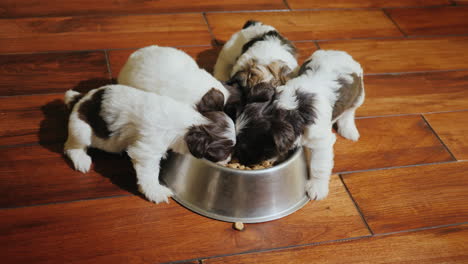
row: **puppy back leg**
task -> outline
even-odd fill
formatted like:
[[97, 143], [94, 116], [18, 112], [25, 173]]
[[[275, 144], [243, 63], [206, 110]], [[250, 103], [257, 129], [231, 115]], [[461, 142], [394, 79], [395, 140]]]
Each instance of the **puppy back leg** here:
[[353, 141], [357, 141], [359, 139], [360, 135], [355, 123], [355, 112], [358, 107], [361, 106], [364, 100], [364, 90], [362, 90], [362, 93], [354, 105], [354, 106], [344, 111], [342, 115], [338, 118], [337, 123], [338, 129], [338, 133], [345, 138]]
[[84, 173], [88, 172], [91, 166], [91, 158], [86, 152], [87, 148], [91, 145], [92, 129], [89, 125], [78, 117], [78, 113], [75, 111], [70, 114], [68, 129], [68, 138], [65, 144], [64, 151], [65, 155], [69, 157], [73, 163], [75, 169], [79, 171]]
[[156, 203], [164, 202], [169, 203], [168, 198], [173, 195], [172, 191], [159, 183], [160, 160], [165, 152], [158, 153], [150, 149], [152, 148], [151, 144], [138, 143], [129, 147], [127, 151], [132, 161], [136, 173], [139, 190], [149, 200]]

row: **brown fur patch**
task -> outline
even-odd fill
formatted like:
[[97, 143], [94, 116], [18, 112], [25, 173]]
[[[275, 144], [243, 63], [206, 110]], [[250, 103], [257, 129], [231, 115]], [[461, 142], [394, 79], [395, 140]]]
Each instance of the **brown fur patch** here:
[[96, 135], [101, 138], [109, 138], [111, 133], [106, 123], [103, 119], [101, 115], [102, 102], [104, 93], [105, 93], [105, 89], [101, 89], [93, 94], [91, 98], [81, 104], [79, 110], [78, 109], [79, 114], [79, 118], [90, 125]]
[[337, 80], [341, 85], [341, 87], [338, 92], [339, 92], [338, 100], [336, 102], [333, 109], [333, 114], [332, 119], [334, 119], [342, 114], [346, 110], [354, 106], [354, 105], [363, 92], [362, 79], [357, 74], [353, 73], [352, 75], [353, 79], [353, 82], [349, 83], [342, 79]]
[[197, 104], [196, 106], [198, 111], [201, 113], [216, 111], [223, 111], [224, 105], [224, 94], [220, 91], [214, 88], [212, 88], [205, 94]]
[[285, 62], [278, 60], [267, 65], [267, 68], [273, 76], [274, 80], [272, 81], [272, 85], [277, 86], [283, 85], [291, 78], [290, 73], [291, 73], [291, 69], [287, 66]]
[[282, 61], [278, 60], [273, 62], [268, 65], [264, 65], [260, 64], [255, 60], [250, 60], [245, 66], [244, 68], [236, 73], [231, 81], [236, 81], [240, 86], [244, 88], [244, 92], [246, 92], [256, 85], [263, 82], [267, 82], [271, 84], [276, 87], [277, 86], [284, 85], [290, 78], [291, 69]]

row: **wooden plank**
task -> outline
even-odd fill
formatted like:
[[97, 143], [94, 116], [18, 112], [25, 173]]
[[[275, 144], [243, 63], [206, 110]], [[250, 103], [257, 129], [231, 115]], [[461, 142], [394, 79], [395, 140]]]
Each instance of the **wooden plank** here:
[[451, 113], [426, 114], [425, 117], [428, 121], [431, 126], [446, 145], [458, 160], [468, 160], [468, 112], [455, 112]]
[[468, 5], [468, 0], [454, 0], [454, 2], [458, 5]]
[[448, 7], [428, 8], [410, 8], [406, 9], [400, 8], [387, 10], [389, 14], [392, 18], [407, 35], [439, 35], [462, 34], [468, 34], [468, 19], [465, 17], [468, 12], [468, 7], [464, 6], [446, 6]]
[[[321, 202], [311, 202], [295, 213], [279, 220], [258, 224], [247, 224], [243, 232], [232, 230], [232, 224], [208, 219], [183, 208], [172, 200], [169, 204], [154, 204], [135, 196], [87, 201], [4, 210], [0, 210], [0, 245], [2, 245], [4, 263], [68, 263], [74, 261], [89, 263], [156, 263], [197, 258], [308, 243], [327, 240], [368, 235], [368, 232], [341, 182], [337, 176], [332, 176], [330, 197]], [[76, 185], [69, 181], [72, 186]]]
[[29, 54], [13, 55], [0, 55], [0, 74], [2, 77], [0, 80], [0, 96], [4, 96], [47, 93], [64, 92], [69, 89], [76, 88], [81, 89], [90, 88], [94, 85], [109, 83], [109, 76], [105, 56], [103, 52], [78, 52], [74, 53]]
[[336, 243], [332, 243], [315, 246], [309, 246], [283, 250], [277, 250], [268, 252], [247, 254], [204, 260], [203, 264], [236, 264], [240, 263], [259, 264], [267, 263], [272, 264], [281, 264], [285, 263], [292, 264], [315, 263], [339, 264], [344, 263], [371, 263], [375, 264], [394, 263], [416, 264], [443, 263], [466, 263], [468, 259], [468, 225], [462, 225], [451, 227], [441, 228], [422, 231], [374, 237]]
[[[178, 48], [187, 53], [195, 59], [200, 67], [203, 68], [209, 72], [212, 73], [214, 65], [216, 61], [218, 55], [222, 47], [216, 46], [208, 46], [204, 47], [184, 47]], [[123, 66], [127, 60], [130, 54], [136, 50], [134, 48], [129, 50], [113, 50], [108, 52], [110, 65], [113, 78], [117, 78], [120, 71]]]
[[2, 194], [0, 201], [0, 208], [34, 205], [46, 203], [61, 202], [104, 197], [108, 196], [129, 194], [129, 191], [136, 192], [136, 181], [130, 161], [120, 156], [95, 151], [91, 151], [93, 160], [93, 167], [90, 173], [84, 174], [73, 170], [69, 161], [62, 156], [63, 146], [60, 144], [42, 146], [36, 145], [7, 148], [3, 148], [0, 154], [0, 190]]
[[339, 172], [362, 170], [419, 164], [454, 160], [446, 150], [428, 126], [420, 116], [399, 116], [396, 117], [365, 118], [356, 120], [357, 127], [361, 135], [361, 137], [357, 143], [340, 137], [335, 145], [335, 166], [334, 171]]
[[165, 45], [209, 45], [212, 40], [202, 14], [168, 14], [166, 15], [139, 15], [117, 16], [97, 16], [63, 17], [8, 19], [0, 19], [0, 52], [6, 53], [66, 50], [113, 49], [124, 48], [135, 48], [152, 44]]
[[320, 42], [319, 44], [322, 49], [334, 49], [347, 51], [363, 66], [365, 73], [381, 73], [406, 72], [464, 69], [468, 69], [468, 54], [464, 51], [468, 45], [468, 37], [446, 37], [444, 38], [394, 39], [378, 40], [361, 40]]
[[368, 116], [389, 115], [418, 113], [448, 111], [454, 111], [468, 109], [468, 71], [459, 71], [455, 72], [439, 72], [408, 74], [388, 75], [370, 75], [365, 77], [366, 101], [357, 111], [357, 116]]
[[314, 53], [317, 49], [315, 42], [295, 42], [294, 44], [296, 47], [298, 51], [298, 61], [299, 65], [303, 65], [301, 64]]
[[43, 144], [53, 142], [64, 142], [67, 134], [67, 130], [68, 110], [63, 102], [63, 94], [55, 94], [51, 95], [22, 96], [14, 97], [4, 97], [0, 98], [0, 146], [22, 144], [39, 143]]
[[448, 5], [451, 4], [449, 0], [337, 0], [333, 1], [325, 0], [316, 0], [312, 1], [308, 0], [288, 0], [289, 6], [293, 9], [306, 9], [329, 8], [372, 8], [393, 7], [420, 6]]
[[232, 34], [241, 29], [244, 23], [249, 19], [258, 20], [275, 27], [280, 32], [291, 40], [339, 39], [374, 37], [388, 37], [401, 36], [401, 34], [394, 25], [382, 11], [378, 10], [329, 10], [327, 11], [296, 11], [288, 12], [224, 13], [211, 13], [207, 14], [208, 21], [214, 35], [218, 41], [224, 42], [228, 40]]
[[418, 228], [459, 223], [468, 221], [468, 173], [468, 162], [455, 162], [457, 163], [442, 164], [356, 173], [343, 175], [344, 180], [351, 194], [361, 210], [367, 222], [374, 233], [386, 233]]
[[221, 11], [246, 10], [287, 9], [282, 0], [233, 0], [224, 2], [220, 2], [216, 0], [192, 1], [177, 1], [169, 0], [145, 1], [123, 0], [116, 1], [112, 0], [103, 0], [99, 1], [87, 0], [56, 1], [52, 0], [41, 1], [33, 0], [3, 0], [0, 4], [0, 17], [50, 16], [82, 15], [99, 14], [130, 14], [163, 13], [186, 12]]

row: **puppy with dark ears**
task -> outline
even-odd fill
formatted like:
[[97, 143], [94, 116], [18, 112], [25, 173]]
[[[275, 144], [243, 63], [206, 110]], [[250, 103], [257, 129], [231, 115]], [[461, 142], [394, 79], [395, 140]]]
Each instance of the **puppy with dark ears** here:
[[301, 68], [301, 75], [276, 88], [276, 96], [272, 103], [265, 103], [260, 107], [253, 103], [246, 106], [244, 111], [236, 121], [237, 141], [235, 154], [244, 163], [253, 163], [266, 159], [274, 159], [282, 156], [288, 151], [297, 146], [303, 146], [312, 150], [309, 158], [310, 178], [305, 188], [310, 198], [318, 200], [323, 199], [328, 195], [328, 187], [330, 175], [333, 167], [333, 148], [336, 138], [331, 126], [336, 122], [338, 126], [338, 134], [350, 140], [356, 140], [360, 137], [354, 121], [355, 110], [363, 103], [365, 95], [363, 80], [363, 71], [360, 65], [347, 52], [319, 50], [310, 57]]
[[213, 88], [205, 94], [196, 106], [197, 110], [204, 116], [212, 122], [204, 125], [195, 126], [191, 127], [185, 136], [186, 143], [191, 154], [197, 158], [205, 158], [211, 161], [223, 163], [226, 163], [230, 160], [234, 145], [232, 138], [235, 138], [234, 131], [233, 122], [225, 119], [225, 114], [222, 112], [224, 108], [224, 95], [218, 90]]
[[89, 171], [91, 164], [91, 158], [86, 152], [87, 148], [92, 147], [115, 153], [126, 151], [133, 162], [137, 177], [139, 189], [149, 200], [158, 203], [164, 201], [168, 202], [168, 197], [172, 196], [172, 191], [159, 183], [159, 163], [169, 149], [182, 154], [191, 153], [198, 158], [203, 158], [216, 162], [226, 162], [233, 151], [235, 142], [235, 130], [233, 121], [222, 111], [224, 99], [224, 95], [216, 89], [211, 89], [202, 99], [196, 107], [182, 103], [168, 97], [142, 91], [131, 87], [120, 85], [110, 85], [89, 91], [85, 96], [74, 91], [67, 91], [65, 95], [65, 102], [72, 109], [69, 119], [69, 131], [64, 151], [73, 163], [75, 169], [84, 173]]

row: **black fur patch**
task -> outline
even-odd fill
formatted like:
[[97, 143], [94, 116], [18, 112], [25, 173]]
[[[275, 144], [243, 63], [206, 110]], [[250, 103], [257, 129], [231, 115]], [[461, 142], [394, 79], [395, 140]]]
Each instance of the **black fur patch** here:
[[234, 82], [230, 84], [224, 83], [223, 82], [223, 86], [228, 90], [230, 94], [224, 107], [224, 111], [231, 119], [236, 120], [237, 116], [242, 112], [244, 104], [245, 99], [241, 89], [237, 83], [235, 82]]
[[237, 137], [237, 143], [235, 149], [235, 154], [239, 159], [242, 164], [251, 165], [275, 157], [283, 157], [294, 147], [294, 143], [301, 134], [303, 134], [307, 126], [313, 124], [316, 118], [316, 112], [314, 108], [315, 98], [314, 94], [300, 92], [296, 92], [297, 103], [298, 107], [296, 109], [288, 110], [280, 108], [274, 101], [274, 96], [271, 101], [250, 103], [245, 106], [243, 114], [247, 121], [241, 129]]
[[102, 102], [104, 93], [105, 93], [105, 89], [101, 89], [93, 94], [93, 96], [88, 100], [82, 103], [78, 111], [79, 113], [79, 118], [90, 125], [94, 132], [96, 136], [106, 139], [110, 137], [111, 132], [108, 128], [108, 126], [104, 120], [101, 115]]
[[245, 52], [255, 44], [260, 41], [264, 41], [268, 38], [276, 38], [280, 40], [282, 45], [288, 47], [288, 51], [294, 56], [296, 57], [297, 55], [297, 50], [293, 43], [288, 40], [281, 35], [278, 31], [273, 30], [265, 33], [252, 39], [243, 45], [241, 54], [245, 53]]
[[242, 28], [243, 29], [245, 29], [251, 26], [253, 26], [260, 23], [259, 21], [252, 20], [248, 20], [244, 25]]

